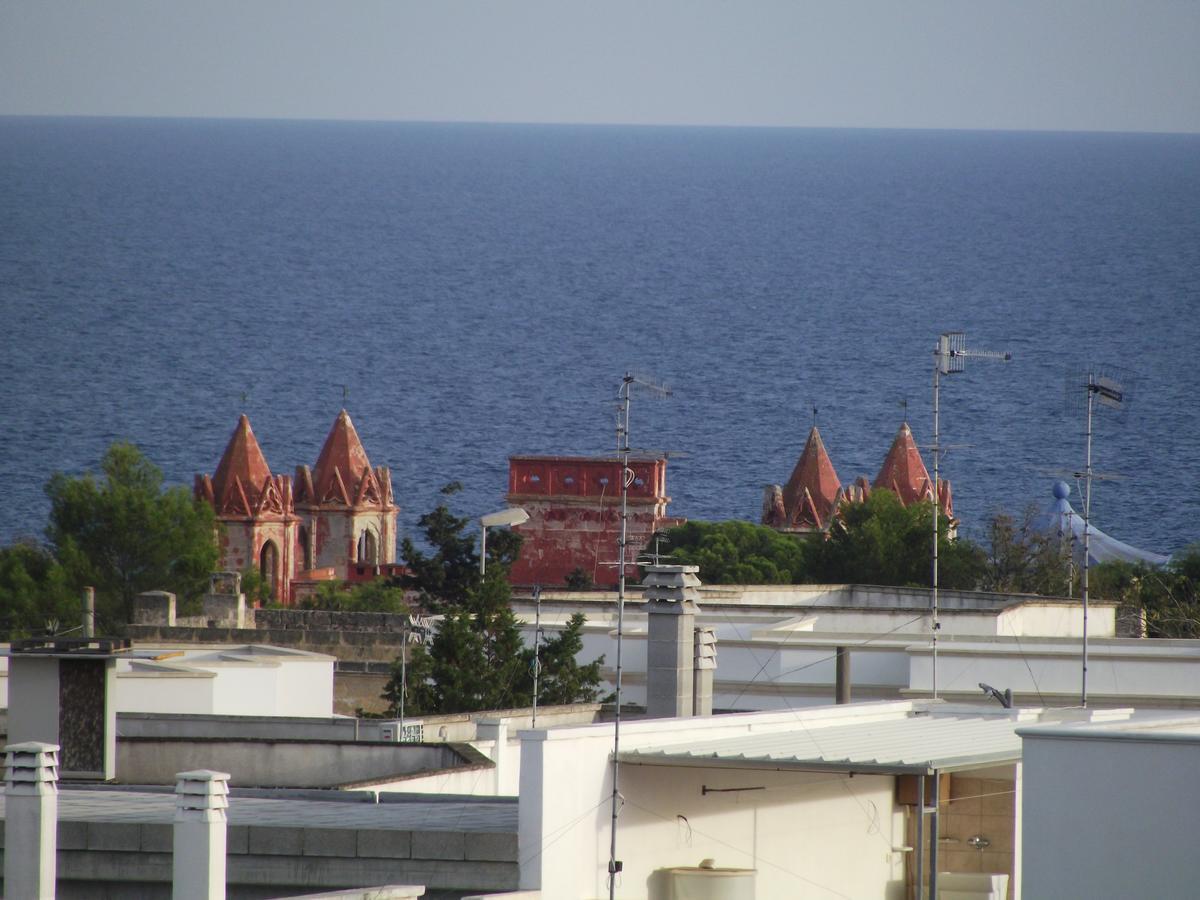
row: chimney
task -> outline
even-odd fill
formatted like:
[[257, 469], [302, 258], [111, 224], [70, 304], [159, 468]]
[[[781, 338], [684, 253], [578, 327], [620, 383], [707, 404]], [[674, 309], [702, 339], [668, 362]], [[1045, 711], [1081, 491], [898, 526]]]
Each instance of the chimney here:
[[697, 566], [669, 565], [648, 565], [643, 583], [648, 618], [647, 675], [647, 715], [652, 718], [693, 716], [694, 698], [695, 616], [698, 610], [697, 602], [699, 583]]
[[8, 897], [32, 900], [54, 900], [56, 887], [57, 780], [58, 745], [38, 742], [26, 742], [5, 746], [5, 807], [4, 889]]
[[708, 627], [696, 627], [694, 633], [695, 637], [693, 682], [694, 686], [692, 714], [696, 716], [712, 716], [712, 709], [714, 676], [717, 664], [716, 659], [717, 654], [715, 629]]
[[91, 638], [95, 636], [95, 593], [93, 587], [89, 586], [83, 589], [83, 636], [86, 638]]
[[226, 893], [226, 861], [228, 789], [229, 774], [206, 770], [198, 770], [176, 774], [177, 805], [173, 830], [173, 881], [172, 900], [224, 900]]

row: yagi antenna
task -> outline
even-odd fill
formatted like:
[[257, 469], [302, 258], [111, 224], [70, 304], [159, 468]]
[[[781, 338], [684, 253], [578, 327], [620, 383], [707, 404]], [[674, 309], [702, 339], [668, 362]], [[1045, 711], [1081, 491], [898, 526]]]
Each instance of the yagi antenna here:
[[1093, 418], [1097, 407], [1119, 414], [1127, 409], [1133, 397], [1133, 375], [1127, 370], [1111, 365], [1092, 365], [1068, 377], [1067, 392], [1068, 407], [1076, 409], [1083, 405], [1086, 418], [1086, 437], [1085, 466], [1082, 473], [1074, 473], [1077, 479], [1082, 476], [1084, 484], [1083, 523], [1083, 573], [1081, 591], [1083, 617], [1082, 632], [1081, 707], [1087, 707], [1088, 618], [1090, 554], [1090, 509], [1093, 480], [1107, 480], [1108, 476], [1102, 476], [1092, 471]]
[[932, 498], [933, 543], [931, 569], [932, 591], [931, 595], [932, 671], [931, 687], [933, 700], [938, 698], [937, 667], [938, 633], [940, 629], [938, 602], [938, 554], [940, 498], [939, 461], [943, 449], [940, 445], [940, 376], [964, 372], [966, 359], [980, 359], [1004, 362], [1011, 362], [1012, 354], [1008, 352], [973, 350], [966, 349], [965, 332], [945, 332], [940, 335], [934, 351], [933, 378], [933, 415], [934, 435], [932, 451], [934, 468]]

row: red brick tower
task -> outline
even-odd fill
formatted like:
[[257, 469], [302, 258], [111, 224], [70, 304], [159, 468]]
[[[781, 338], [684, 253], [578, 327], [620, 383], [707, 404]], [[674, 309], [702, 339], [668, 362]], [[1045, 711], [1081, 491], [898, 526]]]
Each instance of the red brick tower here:
[[[507, 503], [524, 508], [531, 518], [515, 530], [524, 538], [520, 556], [510, 575], [513, 584], [563, 587], [566, 577], [579, 568], [597, 585], [612, 586], [618, 582], [617, 543], [620, 530], [621, 466], [619, 459], [545, 456], [511, 456]], [[633, 478], [628, 487], [628, 558], [647, 544], [654, 532], [681, 524], [684, 520], [667, 516], [668, 497], [665, 490], [666, 458], [630, 459]], [[629, 569], [627, 579], [635, 574]]]
[[290, 583], [296, 571], [297, 540], [302, 529], [294, 510], [291, 479], [286, 476], [272, 474], [246, 416], [242, 414], [225, 450], [214, 475], [195, 475], [194, 496], [210, 503], [223, 527], [220, 539], [220, 566], [225, 570], [241, 572], [256, 567], [271, 586], [273, 596], [286, 602], [290, 595]]
[[350, 567], [359, 565], [377, 567], [394, 563], [396, 554], [396, 522], [398, 509], [394, 503], [390, 473], [386, 467], [373, 468], [347, 412], [343, 409], [338, 415], [319, 455], [315, 468], [301, 466], [296, 469], [296, 509], [305, 520], [302, 568], [332, 567], [337, 578], [349, 578]]

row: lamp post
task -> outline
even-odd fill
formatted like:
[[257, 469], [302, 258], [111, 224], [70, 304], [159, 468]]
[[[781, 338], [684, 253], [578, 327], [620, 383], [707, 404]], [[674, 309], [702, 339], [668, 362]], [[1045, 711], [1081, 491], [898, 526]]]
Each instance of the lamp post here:
[[507, 526], [514, 526], [522, 524], [530, 519], [528, 514], [522, 507], [510, 507], [497, 512], [485, 515], [480, 518], [481, 528], [480, 555], [480, 575], [485, 574], [486, 566], [486, 535], [488, 527]]

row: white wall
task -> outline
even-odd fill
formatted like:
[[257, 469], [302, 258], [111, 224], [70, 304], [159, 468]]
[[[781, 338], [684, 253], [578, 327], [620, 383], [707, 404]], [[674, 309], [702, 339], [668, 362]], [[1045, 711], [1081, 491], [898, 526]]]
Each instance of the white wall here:
[[1073, 739], [1052, 736], [1038, 737], [1035, 729], [1023, 734], [1023, 895], [1028, 898], [1154, 898], [1158, 900], [1188, 900], [1200, 895], [1200, 855], [1195, 847], [1200, 828], [1200, 795], [1195, 784], [1200, 765], [1200, 732], [1183, 741], [1107, 738], [1098, 733]]
[[135, 664], [131, 669], [124, 671], [119, 670], [116, 679], [116, 700], [118, 713], [134, 712], [177, 714], [213, 714], [213, 691], [216, 676], [208, 672], [184, 672], [172, 673], [159, 670], [143, 671]]
[[[655, 871], [668, 866], [693, 866], [710, 857], [721, 867], [756, 868], [758, 897], [848, 897], [885, 900], [902, 897], [903, 857], [892, 849], [903, 844], [902, 819], [893, 806], [893, 780], [889, 777], [625, 765], [620, 768], [620, 790], [625, 799], [618, 834], [618, 857], [625, 864], [616, 895], [623, 898], [654, 897]], [[542, 890], [543, 896], [564, 900], [606, 896], [609, 852], [612, 726], [595, 726], [522, 733], [520, 830], [521, 888]], [[795, 716], [787, 713], [720, 717], [716, 719], [639, 721], [622, 726], [622, 749], [686, 740], [690, 735], [711, 737], [795, 728]], [[763, 787], [767, 790], [702, 795], [703, 787]], [[871, 715], [860, 707], [854, 714]]]

